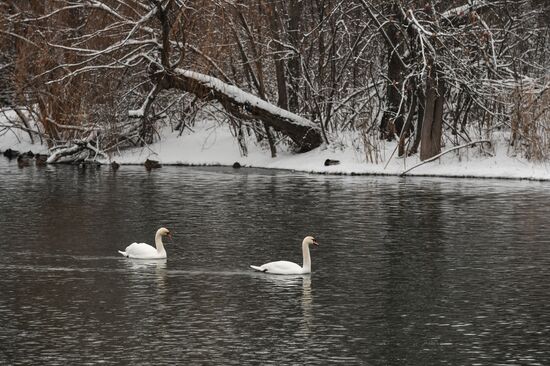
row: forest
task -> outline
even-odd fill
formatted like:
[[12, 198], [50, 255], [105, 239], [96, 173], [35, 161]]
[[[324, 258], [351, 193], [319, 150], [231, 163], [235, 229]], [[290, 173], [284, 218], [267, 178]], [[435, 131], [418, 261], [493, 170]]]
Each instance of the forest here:
[[[482, 141], [505, 141], [509, 153], [533, 161], [547, 161], [550, 157], [550, 3], [546, 0], [111, 0], [4, 0], [0, 1], [0, 114], [5, 115], [0, 126], [0, 134], [12, 129], [23, 130], [31, 140], [46, 144], [53, 155], [48, 161], [94, 159], [131, 146], [144, 146], [159, 139], [159, 129], [170, 125], [176, 132], [185, 130], [209, 115], [231, 130], [245, 156], [249, 140], [261, 143], [273, 158], [282, 150], [304, 152], [338, 141], [338, 137], [349, 133], [358, 136], [366, 162], [379, 162], [381, 141], [394, 141], [398, 156], [418, 155], [423, 161], [438, 155], [446, 148], [469, 146]], [[491, 155], [490, 142], [481, 149]]]

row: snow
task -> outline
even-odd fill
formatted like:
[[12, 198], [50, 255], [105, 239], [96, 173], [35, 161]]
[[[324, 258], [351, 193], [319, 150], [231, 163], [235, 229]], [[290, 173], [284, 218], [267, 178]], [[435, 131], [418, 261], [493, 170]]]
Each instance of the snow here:
[[[277, 158], [271, 158], [267, 144], [258, 144], [253, 136], [247, 137], [248, 156], [242, 156], [236, 138], [232, 135], [228, 126], [212, 121], [204, 121], [193, 126], [192, 131], [186, 128], [182, 134], [167, 127], [161, 131], [162, 140], [147, 146], [122, 151], [102, 160], [103, 164], [115, 161], [120, 164], [143, 164], [146, 159], [156, 160], [165, 165], [184, 165], [231, 166], [238, 161], [241, 166], [274, 169], [280, 169], [323, 174], [354, 174], [399, 175], [420, 162], [418, 156], [397, 159], [397, 154], [392, 154], [395, 148], [395, 142], [381, 142], [380, 162], [376, 163], [367, 162], [358, 136], [349, 135], [335, 139], [331, 145], [323, 146], [306, 153], [296, 154], [285, 150], [279, 144]], [[433, 176], [544, 180], [550, 180], [550, 164], [544, 163], [530, 162], [519, 157], [510, 156], [505, 142], [501, 141], [492, 151], [493, 157], [481, 153], [478, 146], [465, 148], [445, 155], [435, 161], [422, 165], [408, 172], [406, 176]], [[20, 132], [8, 132], [0, 135], [0, 150], [4, 151], [9, 148], [20, 151], [47, 152], [46, 147], [28, 142], [27, 134]], [[324, 166], [325, 159], [340, 160], [340, 165]]]
[[5, 150], [9, 149], [16, 150], [20, 152], [24, 152], [31, 151], [34, 153], [49, 154], [47, 147], [37, 142], [33, 144], [31, 143], [27, 134], [19, 130], [12, 130], [5, 132], [0, 132], [0, 151], [4, 152]]
[[137, 110], [129, 110], [128, 112], [128, 116], [134, 118], [139, 118], [144, 116], [145, 112], [143, 107]]
[[12, 124], [8, 121], [20, 120], [19, 119], [13, 110], [0, 110], [0, 151], [4, 151], [10, 148], [22, 152], [32, 151], [33, 153], [48, 154], [48, 148], [37, 141], [33, 145], [27, 133], [18, 129], [6, 128]]
[[468, 4], [467, 4], [453, 8], [442, 13], [442, 16], [447, 18], [453, 16], [461, 15], [469, 11], [474, 10], [482, 6], [486, 5], [486, 1], [477, 0], [473, 0], [468, 2]]
[[[418, 156], [399, 158], [391, 154], [395, 148], [395, 142], [385, 144], [382, 148], [381, 161], [376, 164], [367, 162], [362, 147], [357, 145], [357, 136], [348, 136], [338, 143], [300, 154], [279, 150], [277, 158], [271, 158], [268, 147], [256, 145], [254, 137], [247, 138], [248, 156], [241, 155], [237, 141], [231, 134], [228, 126], [220, 126], [211, 121], [203, 125], [193, 126], [193, 132], [186, 130], [180, 137], [178, 131], [173, 132], [168, 129], [164, 130], [162, 140], [146, 147], [133, 149], [111, 156], [111, 160], [123, 164], [141, 164], [147, 159], [156, 160], [165, 165], [214, 165], [232, 166], [236, 161], [246, 167], [290, 170], [324, 174], [354, 174], [399, 175], [420, 162]], [[508, 156], [506, 145], [497, 145], [494, 157], [481, 155], [479, 146], [462, 149], [457, 153], [452, 152], [433, 162], [422, 165], [408, 172], [406, 176], [434, 176], [545, 180], [550, 180], [550, 164], [530, 162], [520, 158]], [[328, 166], [323, 165], [326, 159], [339, 160], [341, 164]]]

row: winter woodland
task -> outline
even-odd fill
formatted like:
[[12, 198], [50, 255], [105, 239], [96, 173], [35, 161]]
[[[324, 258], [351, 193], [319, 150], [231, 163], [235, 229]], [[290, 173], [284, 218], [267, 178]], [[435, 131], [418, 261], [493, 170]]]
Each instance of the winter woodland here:
[[533, 162], [547, 162], [550, 158], [550, 3], [546, 0], [249, 0], [4, 0], [0, 2], [0, 135], [17, 129], [33, 142], [47, 146], [50, 162], [107, 159], [123, 150], [162, 142], [162, 130], [167, 128], [175, 134], [192, 133], [203, 120], [215, 121], [216, 127], [231, 132], [242, 156], [247, 156], [251, 145], [261, 146], [266, 156], [274, 158], [285, 152], [303, 153], [320, 148], [337, 149], [352, 145], [366, 163], [382, 164], [390, 158], [383, 150], [389, 146], [394, 158], [413, 156], [425, 163], [446, 152], [454, 154], [473, 149], [481, 156], [503, 154]]

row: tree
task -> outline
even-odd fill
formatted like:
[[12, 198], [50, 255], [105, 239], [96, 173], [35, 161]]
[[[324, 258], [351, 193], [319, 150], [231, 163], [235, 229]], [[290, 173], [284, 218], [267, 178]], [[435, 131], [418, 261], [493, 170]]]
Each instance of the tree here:
[[[385, 107], [380, 126], [381, 137], [390, 140], [399, 136], [399, 155], [405, 154], [405, 141], [412, 131], [413, 115], [417, 115], [417, 133], [408, 154], [415, 154], [420, 144], [420, 157], [423, 161], [440, 153], [445, 124], [453, 134], [468, 142], [472, 141], [465, 129], [466, 122], [475, 118], [481, 125], [506, 123], [506, 117], [501, 111], [509, 108], [504, 100], [499, 100], [503, 85], [517, 85], [532, 79], [530, 75], [542, 71], [544, 62], [528, 65], [524, 63], [527, 59], [534, 60], [533, 55], [518, 57], [517, 52], [523, 48], [510, 40], [520, 35], [537, 34], [541, 21], [537, 20], [536, 1], [462, 1], [440, 2], [428, 0], [394, 1], [384, 7], [377, 7], [365, 0], [361, 0], [364, 9], [377, 26], [388, 51]], [[533, 52], [533, 48], [526, 47], [524, 52]], [[523, 67], [514, 67], [518, 60]], [[549, 44], [546, 35], [543, 43]], [[454, 123], [446, 122], [452, 118]], [[458, 125], [461, 120], [460, 131]]]
[[[200, 32], [224, 21], [223, 17], [212, 16], [205, 19], [202, 12], [209, 8], [226, 11], [228, 7], [206, 1], [185, 2], [172, 0], [145, 1], [93, 0], [87, 2], [51, 0], [38, 7], [30, 6], [25, 10], [12, 6], [11, 22], [30, 31], [46, 21], [49, 25], [47, 32], [61, 34], [69, 28], [72, 32], [71, 37], [53, 37], [42, 41], [57, 54], [47, 65], [33, 73], [34, 77], [40, 76], [50, 88], [65, 89], [72, 86], [78, 87], [93, 80], [102, 80], [105, 74], [120, 79], [119, 87], [124, 86], [127, 96], [123, 99], [127, 108], [138, 99], [144, 98], [139, 113], [130, 113], [129, 117], [139, 117], [141, 124], [135, 124], [120, 137], [127, 139], [137, 129], [142, 141], [149, 135], [153, 124], [167, 109], [160, 107], [155, 111], [154, 105], [159, 101], [162, 93], [175, 89], [180, 93], [190, 93], [204, 100], [216, 100], [232, 115], [243, 120], [259, 120], [265, 124], [266, 134], [270, 137], [269, 126], [292, 139], [298, 151], [306, 151], [319, 146], [322, 141], [319, 128], [316, 124], [292, 113], [285, 113], [267, 103], [260, 103], [248, 93], [223, 93], [211, 86], [220, 84], [221, 80], [213, 78], [214, 83], [203, 83], [189, 75], [204, 75], [195, 71], [209, 71], [225, 80], [225, 87], [236, 90], [236, 83], [214, 59], [201, 50], [205, 44], [223, 42], [225, 35], [212, 32]], [[59, 116], [48, 115], [44, 121], [46, 126], [56, 126], [46, 132], [57, 140], [56, 131], [60, 128], [66, 128], [67, 123], [60, 123]], [[262, 71], [257, 57], [255, 79], [264, 82], [258, 76]], [[82, 26], [66, 25], [67, 20], [76, 18]], [[266, 90], [260, 85], [257, 91], [264, 100]], [[186, 64], [196, 69], [193, 71], [180, 68]], [[85, 140], [96, 140], [95, 135], [89, 134]], [[20, 35], [24, 40], [31, 42], [31, 36]], [[98, 127], [86, 126], [90, 133]], [[246, 28], [246, 21], [241, 17], [241, 25]], [[254, 40], [250, 33], [250, 43], [254, 48]], [[52, 103], [42, 103], [47, 109]]]

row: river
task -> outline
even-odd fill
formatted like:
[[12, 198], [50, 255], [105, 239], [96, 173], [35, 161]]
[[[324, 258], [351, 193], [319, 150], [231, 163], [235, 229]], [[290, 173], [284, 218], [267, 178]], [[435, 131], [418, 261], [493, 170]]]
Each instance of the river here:
[[[550, 184], [524, 181], [308, 175], [303, 173], [249, 169], [178, 167], [166, 167], [148, 172], [141, 166], [123, 166], [115, 173], [108, 168], [60, 166], [18, 168], [17, 164], [0, 158], [0, 365], [83, 365], [88, 364], [179, 365], [487, 365], [491, 364], [550, 365]], [[254, 272], [248, 265], [283, 259], [301, 263], [301, 239], [313, 234], [321, 245], [312, 251], [312, 275], [278, 276]], [[128, 260], [116, 252], [134, 241], [153, 243], [155, 231], [163, 225], [172, 231], [174, 240], [166, 242], [167, 260], [153, 261]]]

